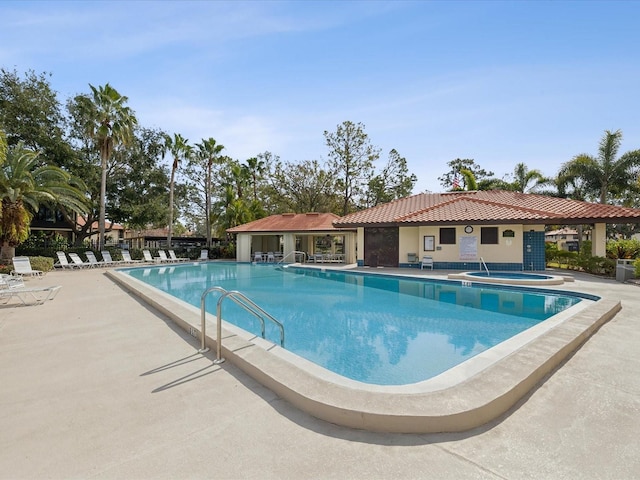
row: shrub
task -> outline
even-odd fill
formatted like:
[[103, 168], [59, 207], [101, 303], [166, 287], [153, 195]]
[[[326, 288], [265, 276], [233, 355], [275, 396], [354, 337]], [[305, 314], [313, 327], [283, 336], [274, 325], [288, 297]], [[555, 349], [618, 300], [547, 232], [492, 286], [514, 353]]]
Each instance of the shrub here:
[[622, 239], [618, 240], [614, 240], [608, 241], [606, 247], [607, 257], [614, 259], [634, 259], [640, 256], [640, 240], [634, 239]]
[[636, 278], [640, 278], [640, 258], [637, 258], [634, 263], [633, 265], [635, 270], [635, 276]]

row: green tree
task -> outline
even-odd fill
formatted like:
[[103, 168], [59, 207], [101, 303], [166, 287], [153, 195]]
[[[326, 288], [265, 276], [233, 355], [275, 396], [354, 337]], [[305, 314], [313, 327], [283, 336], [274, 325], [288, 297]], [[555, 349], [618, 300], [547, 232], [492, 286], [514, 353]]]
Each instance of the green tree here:
[[28, 238], [31, 220], [42, 204], [52, 207], [60, 205], [67, 209], [82, 213], [87, 208], [83, 182], [58, 167], [42, 163], [37, 152], [27, 148], [21, 142], [7, 149], [4, 133], [0, 137], [0, 144], [4, 144], [0, 149], [0, 198], [2, 204], [0, 222], [0, 241], [2, 245], [0, 257], [9, 259], [15, 255], [15, 247]]
[[367, 135], [364, 131], [364, 125], [360, 123], [355, 124], [348, 120], [337, 126], [335, 132], [324, 131], [326, 144], [329, 149], [329, 160], [328, 164], [330, 172], [335, 176], [337, 187], [341, 193], [342, 203], [341, 214], [345, 215], [351, 211], [366, 205], [366, 199], [367, 189], [374, 173], [374, 162], [379, 158], [380, 150], [372, 146]]
[[406, 159], [399, 154], [394, 148], [389, 153], [387, 163], [380, 173], [372, 178], [369, 183], [369, 199], [368, 206], [373, 206], [411, 195], [417, 179], [416, 175], [409, 173]]
[[557, 176], [566, 183], [578, 178], [584, 182], [585, 197], [596, 199], [601, 203], [606, 203], [612, 198], [621, 198], [628, 194], [629, 190], [638, 188], [638, 170], [640, 166], [640, 150], [629, 151], [616, 159], [622, 139], [622, 132], [618, 130], [614, 132], [607, 130], [600, 142], [597, 156], [582, 154], [577, 155], [571, 160], [562, 165]]
[[254, 157], [247, 159], [246, 170], [247, 168], [250, 180], [253, 196], [253, 200], [256, 201], [258, 200], [258, 185], [259, 181], [264, 174], [266, 170], [266, 166], [264, 161], [257, 157]]
[[100, 151], [101, 167], [99, 229], [99, 248], [103, 248], [105, 240], [107, 166], [115, 146], [122, 144], [127, 144], [131, 141], [137, 121], [133, 111], [126, 105], [128, 98], [119, 94], [116, 90], [108, 84], [97, 87], [90, 85], [92, 96], [82, 95], [76, 97], [76, 103], [78, 107], [84, 133], [93, 141], [95, 146]]
[[173, 158], [170, 180], [169, 191], [168, 225], [167, 246], [172, 247], [172, 235], [174, 219], [174, 208], [175, 210], [174, 196], [176, 173], [179, 167], [181, 160], [190, 158], [194, 148], [188, 144], [188, 140], [183, 137], [179, 134], [174, 134], [173, 137], [167, 135], [165, 138], [165, 147], [167, 151], [169, 151]]
[[527, 166], [523, 163], [519, 163], [514, 167], [513, 177], [513, 181], [511, 184], [511, 190], [522, 193], [533, 193], [540, 187], [551, 184], [551, 180], [546, 177], [537, 169], [529, 170]]
[[445, 190], [452, 190], [454, 187], [454, 179], [463, 180], [462, 188], [467, 191], [467, 185], [464, 183], [465, 179], [462, 175], [462, 170], [467, 170], [471, 172], [477, 184], [481, 185], [484, 180], [494, 176], [493, 172], [485, 170], [475, 163], [474, 159], [462, 159], [458, 158], [447, 163], [450, 169], [448, 172], [438, 178], [438, 179]]

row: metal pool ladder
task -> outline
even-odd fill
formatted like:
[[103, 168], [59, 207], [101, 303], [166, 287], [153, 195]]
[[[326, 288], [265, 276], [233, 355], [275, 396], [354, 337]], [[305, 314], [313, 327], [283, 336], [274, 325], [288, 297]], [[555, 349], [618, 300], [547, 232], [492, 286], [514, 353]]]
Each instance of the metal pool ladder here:
[[490, 276], [490, 273], [488, 268], [483, 258], [484, 257], [480, 257], [481, 264], [483, 265], [487, 273], [487, 276]]
[[283, 324], [268, 313], [239, 291], [228, 291], [222, 287], [218, 286], [213, 286], [206, 290], [201, 297], [201, 348], [199, 352], [203, 353], [209, 350], [206, 346], [206, 316], [205, 303], [207, 295], [212, 292], [216, 291], [222, 293], [217, 302], [216, 310], [217, 322], [217, 332], [216, 336], [217, 344], [217, 350], [216, 357], [214, 364], [224, 363], [225, 359], [221, 357], [222, 344], [222, 334], [221, 319], [222, 303], [226, 297], [228, 298], [251, 314], [258, 318], [261, 324], [261, 336], [265, 339], [265, 317], [274, 323], [280, 329], [280, 344], [283, 348], [285, 337]]

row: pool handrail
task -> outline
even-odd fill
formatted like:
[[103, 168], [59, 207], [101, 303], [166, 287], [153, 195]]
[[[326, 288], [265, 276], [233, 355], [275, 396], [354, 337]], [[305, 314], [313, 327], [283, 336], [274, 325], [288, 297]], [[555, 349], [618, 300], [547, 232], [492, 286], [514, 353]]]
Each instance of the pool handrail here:
[[207, 289], [201, 296], [201, 344], [200, 353], [206, 353], [209, 349], [206, 345], [206, 312], [205, 308], [206, 296], [213, 291], [217, 291], [221, 293], [216, 306], [217, 325], [216, 344], [216, 358], [213, 364], [222, 364], [225, 360], [222, 356], [222, 329], [221, 325], [222, 317], [222, 302], [227, 297], [235, 303], [259, 319], [261, 326], [261, 336], [265, 339], [265, 325], [264, 316], [276, 324], [280, 330], [280, 343], [283, 348], [285, 337], [283, 324], [276, 319], [241, 292], [237, 291], [228, 291], [222, 287], [218, 286], [214, 286]]
[[295, 260], [295, 255], [297, 254], [301, 254], [303, 257], [303, 262], [301, 263], [306, 263], [306, 259], [307, 255], [306, 252], [300, 251], [293, 251], [291, 252], [290, 252], [277, 262], [277, 264], [280, 264], [284, 262], [286, 258], [287, 258], [292, 255], [294, 255], [294, 262]]
[[490, 273], [488, 268], [483, 258], [484, 257], [480, 257], [480, 261], [481, 263], [484, 267], [487, 273], [487, 276], [490, 276]]

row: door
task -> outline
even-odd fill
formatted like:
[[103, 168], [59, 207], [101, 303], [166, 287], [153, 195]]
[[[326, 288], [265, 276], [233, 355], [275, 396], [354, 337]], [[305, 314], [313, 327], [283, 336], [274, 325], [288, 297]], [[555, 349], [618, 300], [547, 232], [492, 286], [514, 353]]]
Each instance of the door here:
[[524, 232], [523, 239], [523, 270], [528, 271], [542, 271], [546, 269], [545, 248], [545, 231], [530, 231]]
[[374, 268], [379, 266], [390, 267], [398, 267], [399, 245], [399, 231], [398, 227], [374, 227], [374, 228], [364, 228], [364, 264]]

